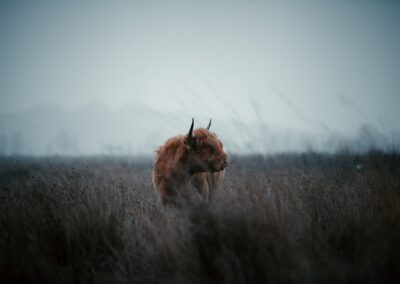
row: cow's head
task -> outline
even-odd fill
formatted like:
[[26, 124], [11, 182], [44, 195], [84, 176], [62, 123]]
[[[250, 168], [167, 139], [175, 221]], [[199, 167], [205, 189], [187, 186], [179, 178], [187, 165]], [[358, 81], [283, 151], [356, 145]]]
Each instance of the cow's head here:
[[192, 123], [189, 131], [184, 140], [187, 150], [186, 154], [184, 158], [189, 168], [192, 173], [199, 172], [215, 172], [224, 170], [228, 165], [228, 157], [223, 148], [223, 144], [219, 139], [216, 134], [209, 131], [211, 124], [211, 118], [207, 128], [199, 128], [193, 131], [194, 121], [192, 118]]

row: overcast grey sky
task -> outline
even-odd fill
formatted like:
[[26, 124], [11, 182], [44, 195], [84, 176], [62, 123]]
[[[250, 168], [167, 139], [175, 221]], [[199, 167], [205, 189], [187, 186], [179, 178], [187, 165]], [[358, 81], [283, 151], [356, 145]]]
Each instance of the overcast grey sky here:
[[158, 109], [184, 111], [190, 114], [217, 117], [237, 117], [249, 121], [260, 119], [253, 111], [256, 105], [264, 122], [302, 130], [329, 129], [351, 133], [362, 123], [376, 124], [386, 132], [396, 128], [400, 119], [398, 108], [400, 104], [400, 3], [396, 1], [125, 1], [0, 1], [0, 112], [13, 112], [44, 104], [51, 104], [73, 109], [92, 102], [98, 102], [117, 109], [127, 103], [137, 102], [153, 106]]

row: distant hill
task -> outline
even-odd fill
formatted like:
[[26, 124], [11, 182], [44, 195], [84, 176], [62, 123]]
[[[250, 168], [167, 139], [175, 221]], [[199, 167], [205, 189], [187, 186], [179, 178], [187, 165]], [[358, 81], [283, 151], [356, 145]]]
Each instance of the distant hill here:
[[[113, 109], [98, 103], [91, 103], [76, 109], [70, 110], [57, 106], [45, 105], [14, 113], [0, 114], [0, 154], [57, 155], [92, 155], [107, 154], [111, 155], [134, 154], [153, 154], [157, 147], [172, 135], [187, 133], [192, 116], [182, 112], [157, 111], [147, 106], [134, 103], [128, 104], [118, 109]], [[234, 119], [218, 119], [213, 121], [212, 128], [220, 137], [230, 152], [244, 153], [259, 152], [264, 153], [311, 150], [322, 150], [326, 151], [340, 147], [349, 147], [364, 149], [371, 146], [388, 147], [393, 144], [388, 137], [385, 137], [374, 128], [366, 127], [352, 137], [343, 137], [338, 133], [327, 133], [315, 134], [292, 130], [281, 126], [269, 125], [259, 122], [247, 123]], [[195, 117], [195, 127], [205, 126], [208, 121], [208, 117]], [[400, 134], [396, 133], [395, 140], [399, 141]]]

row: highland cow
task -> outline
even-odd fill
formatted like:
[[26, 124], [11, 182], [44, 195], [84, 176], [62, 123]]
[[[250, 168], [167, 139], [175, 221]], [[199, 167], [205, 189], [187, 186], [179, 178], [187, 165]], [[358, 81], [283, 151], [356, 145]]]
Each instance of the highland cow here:
[[228, 157], [223, 148], [223, 144], [218, 138], [216, 134], [209, 131], [211, 124], [211, 118], [207, 128], [200, 128], [193, 130], [194, 122], [192, 118], [192, 123], [189, 131], [187, 135], [178, 135], [167, 140], [157, 151], [153, 173], [153, 182], [155, 189], [164, 205], [177, 203], [177, 200], [186, 195], [189, 184], [192, 184], [198, 191], [206, 203], [217, 193], [221, 186], [225, 169], [228, 165]]

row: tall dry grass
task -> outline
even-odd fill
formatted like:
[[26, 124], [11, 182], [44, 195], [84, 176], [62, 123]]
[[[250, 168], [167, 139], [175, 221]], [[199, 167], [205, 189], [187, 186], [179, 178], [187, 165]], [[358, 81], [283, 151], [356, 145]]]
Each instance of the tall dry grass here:
[[0, 283], [255, 283], [399, 283], [400, 276], [400, 155], [372, 152], [364, 155], [339, 154], [325, 155], [312, 153], [286, 155], [233, 157], [221, 192], [210, 205], [201, 205], [192, 187], [192, 202], [179, 209], [166, 209], [159, 204], [151, 184], [151, 161], [119, 158], [66, 159], [3, 158], [0, 162]]

